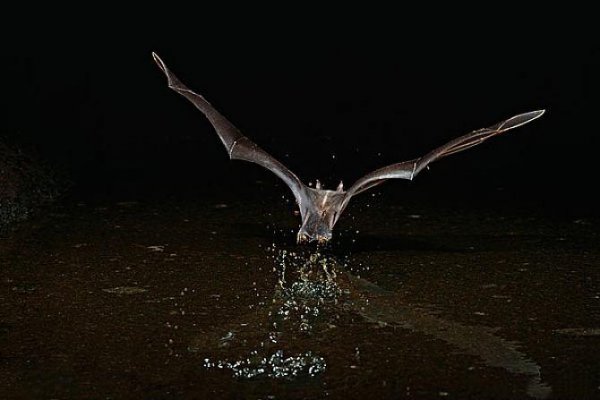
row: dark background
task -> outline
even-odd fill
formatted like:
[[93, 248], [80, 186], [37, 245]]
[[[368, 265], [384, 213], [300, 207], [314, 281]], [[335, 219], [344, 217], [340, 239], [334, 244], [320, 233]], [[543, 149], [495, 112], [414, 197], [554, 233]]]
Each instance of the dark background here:
[[1, 137], [30, 151], [71, 174], [75, 191], [138, 197], [159, 193], [200, 195], [262, 180], [267, 184], [281, 185], [269, 172], [250, 164], [230, 161], [207, 120], [187, 101], [166, 87], [166, 80], [152, 60], [150, 51], [156, 51], [185, 84], [203, 95], [250, 138], [290, 167], [304, 182], [319, 178], [330, 188], [343, 179], [346, 186], [371, 169], [419, 156], [459, 135], [493, 124], [515, 114], [543, 108], [548, 112], [541, 119], [480, 146], [436, 163], [413, 183], [386, 183], [379, 191], [401, 199], [404, 190], [417, 190], [450, 199], [495, 200], [546, 208], [551, 212], [574, 214], [597, 212], [597, 150], [600, 142], [596, 116], [600, 86], [600, 47], [591, 36], [551, 39], [542, 32], [532, 36], [494, 41], [437, 37], [429, 42], [419, 37], [420, 32], [350, 37], [279, 39], [274, 31], [268, 39], [239, 35], [231, 39], [205, 40], [212, 33], [199, 30], [196, 37], [129, 38], [76, 42], [59, 41], [34, 48], [27, 47], [2, 53]]

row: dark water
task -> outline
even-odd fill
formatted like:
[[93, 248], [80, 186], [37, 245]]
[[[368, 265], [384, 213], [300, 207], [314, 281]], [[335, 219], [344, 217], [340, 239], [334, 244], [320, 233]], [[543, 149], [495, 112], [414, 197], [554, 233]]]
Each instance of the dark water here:
[[329, 249], [301, 248], [294, 244], [292, 207], [280, 201], [249, 199], [249, 203], [216, 196], [211, 200], [137, 200], [125, 198], [89, 201], [72, 199], [0, 240], [0, 398], [261, 398], [539, 398], [584, 399], [600, 398], [600, 318], [599, 219], [586, 217], [554, 217], [543, 212], [509, 210], [495, 206], [443, 208], [434, 203], [379, 201], [377, 207], [353, 206], [337, 228], [338, 239]]

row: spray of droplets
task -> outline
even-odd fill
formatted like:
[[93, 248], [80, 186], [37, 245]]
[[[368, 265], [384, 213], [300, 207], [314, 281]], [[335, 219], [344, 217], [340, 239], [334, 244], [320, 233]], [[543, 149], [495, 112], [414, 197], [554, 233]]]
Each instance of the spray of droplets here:
[[283, 350], [277, 350], [268, 356], [260, 355], [258, 350], [253, 350], [246, 359], [231, 362], [227, 361], [220, 361], [212, 362], [208, 359], [204, 359], [204, 367], [209, 368], [228, 369], [232, 371], [234, 377], [248, 379], [259, 377], [264, 377], [280, 379], [283, 378], [289, 379], [303, 375], [314, 376], [326, 370], [326, 364], [324, 358], [319, 356], [313, 355], [311, 351], [295, 356], [290, 356], [286, 357]]
[[335, 281], [337, 261], [333, 258], [317, 252], [305, 254], [279, 249], [274, 246], [269, 249], [274, 262], [274, 271], [279, 278], [273, 301], [276, 306], [270, 314], [268, 326], [273, 329], [266, 333], [266, 338], [258, 344], [258, 350], [253, 350], [245, 357], [235, 360], [212, 360], [207, 357], [204, 361], [204, 368], [230, 369], [236, 378], [249, 379], [259, 377], [291, 379], [298, 376], [314, 376], [325, 371], [326, 363], [324, 358], [310, 350], [297, 354], [289, 355], [282, 349], [272, 349], [287, 334], [300, 334], [310, 338], [317, 326], [330, 326], [323, 310], [327, 304], [337, 304], [343, 294]]

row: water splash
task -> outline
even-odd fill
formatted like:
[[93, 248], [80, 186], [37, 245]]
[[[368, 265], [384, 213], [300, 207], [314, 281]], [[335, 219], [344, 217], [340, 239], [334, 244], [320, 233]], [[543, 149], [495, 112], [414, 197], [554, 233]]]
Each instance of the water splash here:
[[233, 376], [237, 378], [250, 379], [263, 376], [265, 377], [279, 379], [290, 379], [301, 376], [308, 376], [313, 377], [320, 373], [324, 372], [326, 368], [325, 358], [315, 355], [310, 351], [294, 356], [285, 356], [284, 350], [279, 349], [267, 356], [260, 355], [258, 350], [252, 351], [248, 357], [242, 360], [232, 362], [224, 361], [212, 361], [208, 358], [204, 360], [204, 367], [209, 368], [228, 369], [233, 371]]
[[[231, 369], [235, 378], [248, 379], [260, 377], [279, 379], [293, 379], [299, 376], [307, 376], [312, 377], [324, 372], [326, 368], [325, 358], [310, 350], [287, 356], [285, 349], [272, 349], [274, 345], [285, 341], [288, 336], [300, 335], [310, 338], [316, 327], [327, 327], [331, 319], [336, 318], [328, 313], [344, 294], [336, 282], [338, 264], [335, 259], [317, 252], [306, 254], [276, 248], [273, 246], [270, 250], [278, 280], [270, 309], [267, 313], [268, 319], [266, 326], [273, 327], [248, 355], [232, 361], [227, 359], [218, 360], [204, 359], [204, 368]], [[226, 332], [228, 346], [235, 340], [243, 343], [243, 338], [237, 338], [233, 332]]]
[[[299, 376], [313, 376], [325, 372], [327, 364], [325, 358], [311, 350], [297, 352], [290, 356], [286, 354], [285, 344], [293, 342], [307, 348], [313, 335], [321, 335], [337, 322], [340, 313], [353, 313], [361, 316], [365, 321], [374, 322], [381, 326], [399, 327], [427, 335], [446, 342], [464, 353], [478, 357], [487, 367], [500, 367], [511, 373], [530, 377], [526, 391], [529, 397], [544, 399], [551, 395], [553, 389], [541, 379], [541, 367], [521, 350], [518, 344], [502, 338], [489, 328], [477, 326], [471, 326], [443, 319], [425, 309], [407, 305], [402, 296], [382, 288], [349, 272], [349, 268], [342, 268], [336, 258], [319, 252], [288, 251], [272, 247], [270, 251], [274, 262], [273, 270], [277, 277], [273, 299], [264, 311], [259, 330], [266, 333], [247, 342], [259, 343], [245, 356], [231, 360], [204, 360], [205, 368], [231, 369], [235, 378], [250, 379], [259, 377], [292, 379]], [[246, 345], [246, 339], [231, 334], [226, 337], [240, 344]], [[356, 349], [356, 358], [360, 359], [360, 351]]]

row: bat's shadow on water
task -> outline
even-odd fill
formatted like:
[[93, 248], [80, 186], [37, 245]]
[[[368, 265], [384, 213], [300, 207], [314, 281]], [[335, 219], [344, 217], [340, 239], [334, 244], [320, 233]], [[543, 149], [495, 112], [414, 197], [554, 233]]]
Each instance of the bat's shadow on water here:
[[326, 372], [328, 355], [311, 351], [316, 336], [322, 341], [328, 336], [335, 342], [335, 333], [329, 332], [340, 320], [340, 316], [360, 316], [366, 324], [375, 324], [385, 329], [399, 328], [440, 340], [464, 354], [477, 357], [484, 366], [504, 369], [511, 374], [528, 377], [527, 394], [534, 398], [547, 398], [552, 389], [541, 380], [541, 367], [522, 350], [518, 343], [502, 338], [491, 328], [464, 324], [445, 319], [427, 309], [407, 304], [405, 298], [350, 273], [336, 257], [322, 251], [297, 250], [271, 249], [277, 282], [270, 300], [262, 302], [248, 313], [229, 323], [198, 335], [189, 346], [190, 351], [201, 356], [206, 368], [230, 369], [236, 378], [278, 378], [293, 379], [299, 376], [315, 376]]

